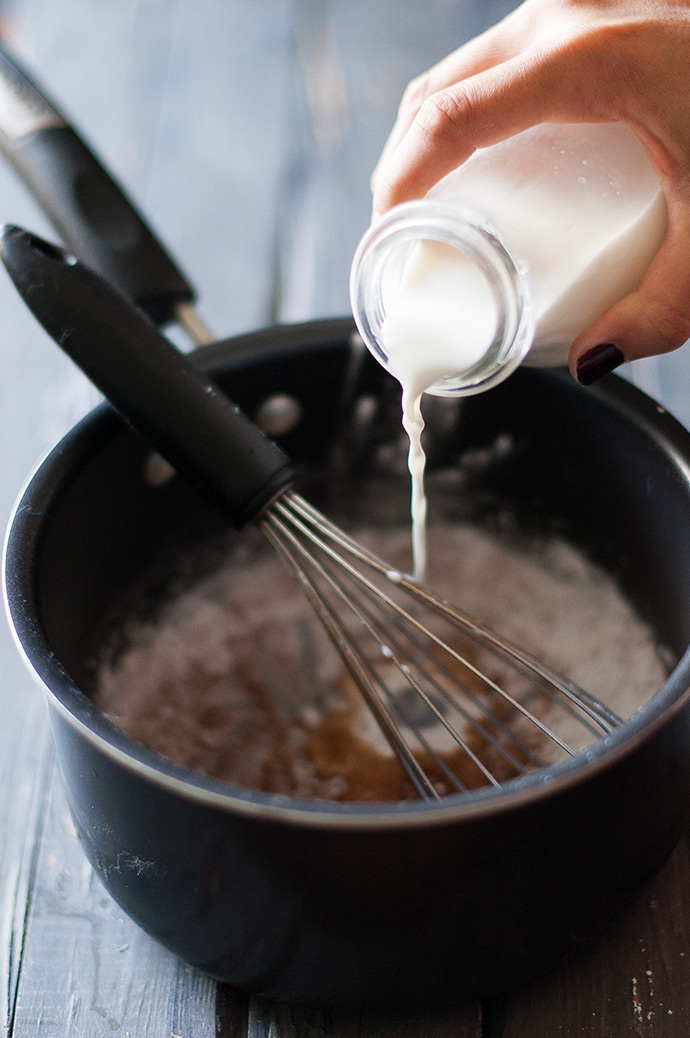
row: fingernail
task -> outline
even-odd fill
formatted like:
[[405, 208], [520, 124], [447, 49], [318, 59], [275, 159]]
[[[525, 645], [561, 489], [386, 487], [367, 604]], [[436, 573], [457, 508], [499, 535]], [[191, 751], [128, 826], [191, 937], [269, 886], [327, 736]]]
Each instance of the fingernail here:
[[594, 346], [582, 355], [577, 362], [576, 369], [577, 380], [581, 385], [586, 386], [591, 384], [604, 375], [612, 371], [623, 363], [625, 359], [620, 349], [612, 343], [607, 343]]

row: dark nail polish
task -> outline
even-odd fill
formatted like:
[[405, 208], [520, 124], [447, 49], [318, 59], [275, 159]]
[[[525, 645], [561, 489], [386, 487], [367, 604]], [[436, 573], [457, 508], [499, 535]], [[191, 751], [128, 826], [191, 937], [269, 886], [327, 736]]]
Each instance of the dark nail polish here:
[[576, 370], [576, 376], [579, 383], [584, 386], [590, 385], [605, 374], [609, 373], [622, 364], [625, 359], [620, 349], [612, 343], [595, 345], [578, 359]]

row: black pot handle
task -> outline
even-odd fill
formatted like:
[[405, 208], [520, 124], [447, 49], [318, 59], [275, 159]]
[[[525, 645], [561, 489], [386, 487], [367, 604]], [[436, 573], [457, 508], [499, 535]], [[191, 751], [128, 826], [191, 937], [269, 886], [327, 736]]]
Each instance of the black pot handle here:
[[108, 283], [63, 250], [19, 228], [6, 225], [0, 234], [0, 255], [18, 291], [44, 328], [113, 404], [117, 411], [187, 478], [216, 503], [236, 526], [242, 526], [257, 516], [294, 481], [294, 470], [287, 456], [254, 425], [203, 372], [175, 348], [148, 319]]
[[173, 320], [176, 306], [194, 299], [193, 290], [129, 198], [59, 111], [8, 52], [0, 48], [0, 148], [34, 196], [71, 252], [113, 284], [128, 298], [146, 312], [152, 320], [161, 325]]

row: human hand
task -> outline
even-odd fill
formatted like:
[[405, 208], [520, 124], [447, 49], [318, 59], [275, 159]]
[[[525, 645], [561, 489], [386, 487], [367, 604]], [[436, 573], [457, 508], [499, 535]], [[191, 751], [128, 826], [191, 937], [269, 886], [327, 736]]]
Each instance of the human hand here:
[[433, 185], [473, 153], [541, 122], [626, 122], [640, 138], [657, 173], [668, 203], [667, 237], [637, 289], [602, 315], [573, 342], [568, 361], [577, 380], [587, 384], [624, 361], [669, 352], [690, 338], [690, 0], [527, 0], [510, 15], [485, 33], [461, 47], [407, 87], [394, 126], [372, 178], [374, 219], [396, 204], [424, 195]]

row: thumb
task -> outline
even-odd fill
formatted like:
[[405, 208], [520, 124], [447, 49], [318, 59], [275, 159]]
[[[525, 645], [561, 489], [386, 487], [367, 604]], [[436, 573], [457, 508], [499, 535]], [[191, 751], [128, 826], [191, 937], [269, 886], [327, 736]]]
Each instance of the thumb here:
[[682, 346], [690, 337], [690, 256], [687, 245], [690, 228], [690, 201], [686, 210], [670, 219], [665, 240], [637, 288], [603, 314], [574, 341], [569, 352], [569, 365], [572, 375], [582, 384], [587, 385], [624, 362], [670, 352]]

